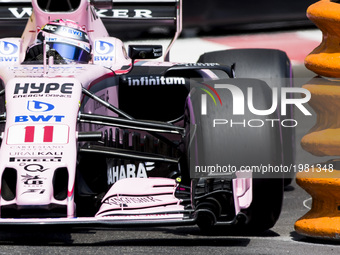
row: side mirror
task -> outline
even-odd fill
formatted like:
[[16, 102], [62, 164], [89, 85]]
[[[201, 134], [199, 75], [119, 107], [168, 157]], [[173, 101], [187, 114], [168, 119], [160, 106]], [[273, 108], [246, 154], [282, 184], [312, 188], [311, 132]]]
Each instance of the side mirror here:
[[162, 56], [162, 45], [129, 45], [129, 56], [132, 60], [139, 59], [154, 59], [158, 58]]

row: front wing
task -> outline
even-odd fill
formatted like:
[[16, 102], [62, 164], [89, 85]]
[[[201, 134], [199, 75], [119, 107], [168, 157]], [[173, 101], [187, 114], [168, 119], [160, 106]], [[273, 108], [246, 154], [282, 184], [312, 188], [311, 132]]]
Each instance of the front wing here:
[[[166, 178], [129, 178], [120, 180], [114, 184], [104, 197], [100, 209], [94, 217], [51, 218], [0, 218], [0, 225], [20, 226], [21, 225], [38, 225], [42, 226], [46, 225], [91, 226], [123, 227], [150, 226], [164, 226], [187, 225], [192, 225], [196, 224], [200, 213], [211, 213], [206, 209], [194, 209], [190, 206], [184, 205], [183, 200], [176, 197], [174, 193], [179, 189], [179, 185], [175, 180]], [[231, 225], [237, 224], [240, 219], [243, 223], [246, 217], [239, 209], [234, 218], [230, 221], [216, 222], [216, 224]], [[246, 190], [246, 194], [251, 190]]]

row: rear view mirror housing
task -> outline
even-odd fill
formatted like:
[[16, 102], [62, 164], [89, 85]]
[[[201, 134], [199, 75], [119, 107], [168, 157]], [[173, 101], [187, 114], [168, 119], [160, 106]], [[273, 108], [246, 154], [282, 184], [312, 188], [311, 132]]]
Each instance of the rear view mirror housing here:
[[156, 59], [162, 56], [163, 51], [162, 46], [163, 45], [129, 45], [129, 56], [132, 60], [139, 59]]

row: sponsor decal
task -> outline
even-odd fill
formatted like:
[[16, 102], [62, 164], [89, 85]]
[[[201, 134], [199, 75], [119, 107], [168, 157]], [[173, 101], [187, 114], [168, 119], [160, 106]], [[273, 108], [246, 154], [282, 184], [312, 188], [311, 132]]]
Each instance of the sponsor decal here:
[[104, 10], [96, 10], [97, 15], [100, 17], [105, 17], [124, 18], [152, 18], [153, 16], [153, 14], [151, 10], [147, 9], [136, 9], [132, 10], [126, 9], [118, 9], [108, 10], [102, 9]]
[[15, 44], [10, 42], [4, 41], [0, 41], [0, 62], [16, 62], [18, 61], [18, 57], [15, 55], [18, 51], [18, 46]]
[[114, 57], [112, 56], [94, 56], [94, 61], [113, 61], [114, 59]]
[[105, 55], [109, 54], [113, 52], [114, 48], [113, 44], [103, 41], [99, 40], [95, 42], [95, 44], [94, 49], [97, 54], [101, 55]]
[[45, 191], [45, 189], [28, 189], [28, 190], [22, 193], [21, 195], [26, 194], [34, 193], [39, 194], [43, 194]]
[[49, 169], [47, 168], [45, 169], [42, 165], [38, 164], [28, 164], [30, 165], [26, 165], [24, 168], [25, 171], [32, 172], [43, 172]]
[[108, 185], [110, 185], [121, 179], [128, 178], [146, 178], [148, 177], [147, 172], [152, 171], [155, 167], [155, 163], [153, 162], [142, 162], [138, 164], [129, 164], [116, 166], [114, 165], [109, 166], [107, 170], [107, 179]]
[[29, 100], [27, 104], [27, 109], [32, 112], [45, 112], [53, 110], [55, 108], [54, 105], [47, 103], [39, 101], [33, 100]]
[[95, 51], [94, 57], [94, 61], [113, 61], [114, 59], [113, 52], [114, 54], [114, 45], [108, 42], [99, 40], [97, 41], [95, 41], [94, 48], [94, 53]]
[[152, 196], [138, 197], [133, 197], [123, 196], [125, 197], [119, 196], [121, 197], [111, 197], [105, 200], [104, 202], [105, 204], [121, 206], [126, 207], [128, 207], [129, 204], [136, 204], [155, 203], [163, 201]]
[[[16, 146], [10, 146], [10, 149], [13, 150], [30, 151], [49, 151], [49, 153], [51, 153], [51, 151], [55, 151], [57, 150], [64, 149], [64, 146], [60, 145], [20, 145]], [[58, 154], [58, 155], [62, 155], [62, 153]], [[53, 155], [57, 155], [57, 154], [53, 154]]]
[[1, 57], [0, 55], [0, 62], [17, 62], [18, 58], [18, 57], [9, 56], [5, 57]]
[[2, 41], [0, 41], [0, 54], [5, 55], [12, 55], [16, 53], [17, 53], [18, 49], [18, 46], [17, 45], [10, 42]]
[[14, 95], [23, 94], [48, 94], [57, 92], [63, 94], [72, 94], [72, 90], [74, 85], [73, 83], [66, 83], [62, 84], [56, 83], [38, 83], [40, 84], [34, 83], [26, 83], [22, 84], [20, 83], [16, 83], [14, 91]]
[[21, 175], [22, 179], [23, 184], [24, 182], [25, 187], [41, 187], [43, 184], [44, 182], [42, 181], [46, 179], [47, 178], [42, 178], [38, 175], [36, 175], [32, 176], [32, 175], [27, 174], [25, 175]]
[[174, 77], [154, 76], [143, 76], [141, 77], [128, 77], [127, 80], [128, 86], [149, 86], [168, 85], [185, 85], [185, 79], [182, 77]]
[[83, 32], [82, 32], [78, 30], [67, 27], [61, 27], [60, 29], [61, 31], [74, 36], [81, 37], [83, 36]]
[[[103, 94], [99, 96], [98, 97], [103, 100], [107, 102], [109, 101], [109, 94], [107, 90], [106, 94]], [[100, 108], [104, 107], [103, 104], [102, 104], [97, 101], [95, 101], [94, 104], [94, 110], [96, 110]]]
[[[101, 10], [96, 10], [97, 15], [100, 17], [104, 17], [125, 18], [153, 18], [153, 14], [152, 10], [148, 9], [135, 9], [131, 10], [125, 9], [117, 9], [113, 10], [107, 9], [99, 9]], [[13, 8], [8, 8], [8, 9], [13, 16], [18, 19], [31, 17], [32, 12], [32, 8], [28, 7], [22, 8], [11, 7]]]
[[[30, 122], [28, 121], [37, 122], [47, 122], [52, 121], [57, 122], [61, 122], [64, 117], [65, 119], [65, 116], [61, 115], [40, 115], [36, 116], [32, 115], [22, 115], [20, 116], [15, 116], [15, 122]], [[45, 129], [48, 130], [52, 130], [53, 133], [53, 126], [49, 127], [46, 126]], [[28, 126], [27, 129], [29, 128]], [[34, 128], [33, 126], [32, 128]]]
[[50, 31], [56, 31], [58, 27], [53, 25], [48, 24], [46, 25], [42, 28], [42, 29]]
[[8, 8], [8, 9], [13, 16], [18, 19], [20, 19], [26, 17], [28, 18], [29, 17], [32, 15], [32, 8], [29, 7], [25, 8], [18, 8], [12, 7], [14, 8]]
[[23, 152], [10, 152], [10, 155], [13, 156], [43, 156], [41, 157], [50, 156], [62, 156], [63, 154], [63, 152], [55, 152], [47, 151], [49, 152], [37, 151], [27, 151]]
[[10, 157], [9, 160], [9, 162], [14, 162], [22, 164], [25, 164], [31, 162], [50, 162], [48, 163], [55, 162], [60, 162], [62, 161], [62, 157], [32, 157]]

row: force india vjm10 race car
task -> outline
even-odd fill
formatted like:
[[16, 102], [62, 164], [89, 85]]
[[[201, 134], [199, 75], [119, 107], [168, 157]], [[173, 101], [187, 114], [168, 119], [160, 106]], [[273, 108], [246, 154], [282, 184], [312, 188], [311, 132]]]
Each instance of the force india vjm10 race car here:
[[[122, 9], [119, 20], [174, 24], [176, 28], [175, 40], [181, 31], [181, 0], [108, 0], [48, 1], [32, 0], [33, 11], [21, 38], [5, 38], [0, 40], [1, 122], [0, 174], [1, 178], [0, 225], [51, 224], [124, 226], [129, 225], [167, 225], [196, 224], [204, 231], [217, 224], [238, 227], [247, 231], [261, 231], [272, 227], [278, 219], [282, 206], [284, 179], [288, 184], [292, 177], [277, 175], [272, 178], [262, 174], [240, 171], [242, 166], [268, 165], [277, 167], [294, 161], [294, 129], [279, 125], [282, 117], [292, 119], [291, 107], [287, 107], [283, 117], [275, 109], [265, 116], [255, 112], [273, 108], [271, 92], [274, 86], [279, 88], [290, 87], [291, 67], [286, 54], [277, 50], [254, 49], [221, 51], [203, 54], [196, 63], [186, 64], [169, 62], [169, 47], [162, 62], [152, 60], [162, 56], [162, 47], [157, 45], [129, 45], [128, 54], [121, 40], [109, 36], [94, 8], [110, 8], [116, 3], [133, 6], [138, 15], [128, 15], [129, 9]], [[253, 110], [245, 109], [231, 96], [246, 94], [252, 88]], [[145, 10], [149, 4], [158, 15], [150, 15]], [[229, 171], [215, 172], [208, 166]]]

